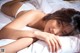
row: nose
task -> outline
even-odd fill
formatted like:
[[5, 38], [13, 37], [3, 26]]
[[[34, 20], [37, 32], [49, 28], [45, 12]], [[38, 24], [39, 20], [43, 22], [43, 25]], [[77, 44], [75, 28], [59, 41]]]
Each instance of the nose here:
[[50, 33], [55, 34], [54, 30], [55, 29], [51, 28], [49, 30]]
[[50, 28], [50, 33], [52, 33], [56, 35], [58, 34], [59, 30], [60, 29], [56, 29]]

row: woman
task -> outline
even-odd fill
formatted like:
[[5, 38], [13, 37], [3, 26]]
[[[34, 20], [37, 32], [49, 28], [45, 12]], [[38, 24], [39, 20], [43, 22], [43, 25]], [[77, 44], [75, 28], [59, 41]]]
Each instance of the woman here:
[[[79, 21], [79, 16], [75, 16], [74, 15], [78, 14], [79, 15], [80, 13], [80, 12], [77, 11], [73, 9], [62, 9], [52, 14], [51, 14], [45, 16], [45, 14], [39, 11], [32, 11], [32, 10], [27, 12], [27, 13], [22, 14], [24, 15], [18, 16], [23, 13], [20, 13], [18, 14], [16, 19], [12, 22], [3, 28], [1, 32], [5, 32], [4, 33], [4, 34], [2, 33], [0, 34], [4, 36], [1, 36], [1, 38], [6, 38], [19, 39], [24, 37], [31, 38], [36, 38], [44, 41], [47, 42], [50, 47], [50, 49], [52, 45], [49, 44], [53, 44], [53, 46], [55, 42], [55, 46], [58, 45], [54, 39], [55, 37], [55, 39], [57, 38], [53, 35], [54, 34], [57, 35], [61, 36], [66, 35], [71, 35], [72, 33], [72, 35], [77, 33], [78, 35], [79, 31], [79, 25], [78, 21], [79, 23], [78, 19]], [[36, 30], [32, 31], [23, 31], [19, 29], [21, 29], [26, 26], [26, 25], [31, 27], [36, 28], [40, 30], [45, 31], [46, 32], [44, 32], [38, 31], [34, 31]], [[56, 49], [53, 48], [53, 50], [55, 50], [60, 47], [56, 47]], [[77, 23], [75, 26], [74, 24], [76, 21]], [[77, 19], [73, 19], [76, 17], [77, 17]], [[14, 32], [16, 34], [11, 34]], [[77, 20], [74, 22], [73, 21], [73, 20]], [[5, 35], [6, 33], [7, 35], [6, 37]], [[51, 34], [48, 34], [51, 33], [54, 33], [52, 34]], [[74, 33], [75, 30], [76, 33]], [[65, 30], [68, 29], [70, 30]], [[45, 33], [48, 32], [50, 32], [48, 33]], [[68, 14], [69, 13], [71, 14]], [[65, 19], [66, 18], [68, 19]], [[49, 25], [50, 24], [52, 25]]]
[[[54, 39], [58, 38], [56, 36], [53, 36], [54, 33], [55, 35], [59, 35], [59, 36], [65, 36], [65, 35], [75, 35], [80, 33], [80, 28], [79, 27], [80, 27], [79, 22], [80, 22], [80, 12], [73, 9], [61, 9], [61, 10], [55, 12], [55, 13], [52, 14], [49, 14], [49, 15], [43, 17], [43, 19], [40, 20], [41, 21], [42, 20], [43, 22], [42, 23], [44, 23], [44, 25], [43, 24], [39, 24], [39, 21], [36, 23], [35, 27], [36, 25], [45, 26], [43, 31], [45, 31], [45, 32], [41, 32], [41, 31], [34, 31], [34, 32], [32, 32], [33, 34], [31, 34], [31, 31], [23, 31], [19, 29], [22, 29], [23, 27], [27, 25], [23, 23], [27, 23], [27, 21], [25, 21], [25, 20], [27, 20], [28, 17], [26, 18], [24, 17], [26, 15], [28, 16], [27, 14], [23, 15], [22, 17], [19, 17], [14, 20], [13, 20], [14, 21], [7, 25], [7, 26], [4, 27], [1, 32], [4, 32], [4, 34], [3, 33], [1, 35], [3, 35], [2, 38], [12, 38], [12, 39], [15, 39], [16, 38], [16, 39], [19, 39], [22, 38], [23, 41], [24, 39], [27, 40], [28, 40], [22, 37], [27, 37], [28, 38], [29, 37], [29, 38], [34, 38], [34, 37], [38, 39], [48, 42], [46, 40], [49, 40], [52, 41], [51, 39], [53, 39], [53, 41], [55, 41]], [[27, 46], [30, 45], [33, 42], [33, 39], [31, 41], [29, 44], [26, 44]], [[48, 28], [49, 28], [53, 27], [53, 30]], [[30, 15], [31, 13], [29, 14], [30, 16], [29, 17], [30, 18], [30, 16], [33, 17], [33, 16]], [[6, 37], [5, 34], [9, 34]], [[40, 14], [38, 14], [39, 12], [37, 13], [37, 15], [40, 15]], [[32, 27], [31, 25], [28, 25], [28, 26]], [[53, 33], [53, 34], [49, 34], [49, 33]], [[21, 20], [24, 20], [24, 21], [21, 21]], [[30, 32], [30, 33], [27, 33], [27, 32]], [[46, 32], [49, 32], [49, 33], [46, 33]], [[28, 13], [31, 12], [29, 11]], [[35, 14], [31, 11], [32, 13]], [[36, 16], [34, 16], [35, 18]], [[24, 18], [26, 19], [24, 20]], [[40, 30], [42, 30], [41, 28]], [[14, 33], [13, 35], [12, 33]], [[19, 36], [21, 34], [21, 36]], [[34, 36], [33, 34], [35, 34]], [[48, 39], [46, 39], [48, 37]], [[18, 43], [17, 41], [16, 43]], [[20, 49], [24, 47], [22, 47]], [[48, 25], [51, 24], [51, 25]], [[13, 27], [16, 26], [16, 27]], [[54, 37], [54, 38], [51, 37]], [[56, 43], [56, 42], [53, 42]], [[24, 45], [24, 46], [27, 47]], [[19, 49], [17, 50], [18, 51]], [[20, 19], [22, 19], [20, 20]], [[44, 20], [46, 20], [44, 21]], [[56, 29], [54, 30], [54, 29]], [[4, 30], [6, 30], [4, 31]], [[55, 46], [57, 46], [55, 45]], [[38, 17], [38, 16], [37, 16]], [[39, 16], [40, 17], [40, 16]], [[23, 18], [22, 18], [23, 17]], [[66, 19], [67, 18], [67, 19]], [[24, 22], [25, 21], [25, 22]], [[32, 22], [33, 23], [33, 22]], [[19, 24], [20, 23], [20, 24]], [[38, 24], [37, 23], [38, 23]], [[67, 30], [68, 29], [68, 30]], [[50, 31], [49, 31], [50, 30]], [[26, 33], [25, 32], [26, 32]], [[10, 34], [11, 33], [11, 34]], [[28, 35], [27, 35], [28, 34]], [[28, 39], [29, 40], [29, 39]], [[19, 41], [19, 40], [18, 40]], [[21, 42], [20, 42], [21, 43]], [[18, 45], [19, 46], [19, 45]]]

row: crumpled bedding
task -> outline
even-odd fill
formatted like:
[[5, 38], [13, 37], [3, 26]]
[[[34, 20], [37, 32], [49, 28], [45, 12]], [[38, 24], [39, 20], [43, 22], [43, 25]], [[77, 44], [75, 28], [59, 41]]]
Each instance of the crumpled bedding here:
[[80, 11], [80, 2], [79, 1], [77, 2], [71, 2], [73, 3], [61, 0], [30, 0], [30, 4], [31, 3], [38, 9], [44, 12], [45, 13], [49, 13], [54, 12], [62, 8], [72, 8], [77, 10]]

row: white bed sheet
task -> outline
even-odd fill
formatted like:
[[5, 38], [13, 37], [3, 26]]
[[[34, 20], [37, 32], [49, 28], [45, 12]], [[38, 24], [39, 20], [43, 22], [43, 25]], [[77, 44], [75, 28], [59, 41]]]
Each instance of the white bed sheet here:
[[6, 15], [0, 11], [0, 29], [10, 22], [11, 22], [11, 19], [9, 18], [12, 18]]
[[75, 2], [71, 3], [66, 1], [60, 0], [30, 0], [31, 3], [38, 9], [44, 12], [45, 13], [49, 13], [54, 12], [62, 8], [72, 8], [77, 10], [80, 11], [80, 2]]
[[[62, 46], [62, 49], [58, 51], [58, 53], [73, 53], [77, 51], [80, 53], [80, 38], [78, 38], [79, 36], [78, 37], [61, 37], [59, 38], [60, 39], [60, 42]], [[26, 52], [26, 53], [51, 53], [49, 52], [47, 44], [44, 42], [43, 41], [38, 41], [33, 44], [29, 48], [26, 48], [18, 52], [18, 53], [25, 53]], [[42, 2], [43, 4], [40, 4], [41, 5], [41, 8], [40, 8], [43, 12], [45, 12], [45, 13], [50, 13], [52, 11], [54, 12], [55, 10], [57, 10], [58, 8], [56, 8], [57, 4], [55, 4], [56, 6], [55, 7], [53, 6], [54, 3], [50, 3], [50, 0], [47, 1], [47, 0], [41, 0], [41, 1], [44, 1]], [[0, 28], [4, 27], [7, 24], [12, 21], [11, 20], [10, 17], [2, 13], [2, 12], [0, 12]], [[5, 41], [4, 39], [0, 40], [0, 46], [5, 45], [10, 43], [13, 42], [14, 40], [6, 39]], [[46, 6], [46, 8], [45, 7], [43, 8], [43, 6]], [[47, 9], [44, 11], [44, 9]], [[46, 5], [48, 5], [47, 7]], [[48, 9], [48, 7], [50, 8]], [[60, 6], [57, 6], [60, 7]], [[40, 48], [38, 49], [38, 48]], [[40, 1], [39, 1], [40, 2]], [[46, 1], [46, 2], [45, 1]], [[47, 3], [46, 3], [47, 2]], [[61, 5], [62, 5], [62, 4]], [[53, 6], [53, 7], [52, 6]], [[69, 52], [68, 52], [69, 51]]]

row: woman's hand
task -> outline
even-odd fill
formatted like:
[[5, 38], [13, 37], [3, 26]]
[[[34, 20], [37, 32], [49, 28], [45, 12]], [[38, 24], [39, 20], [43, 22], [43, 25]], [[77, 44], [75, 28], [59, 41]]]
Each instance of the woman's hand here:
[[37, 35], [35, 37], [46, 42], [48, 44], [49, 48], [49, 49], [51, 52], [55, 52], [61, 48], [61, 46], [58, 39], [58, 36], [56, 36], [53, 34], [47, 33], [47, 32], [35, 31], [34, 33]]

